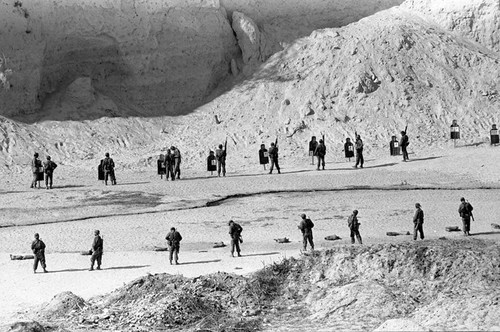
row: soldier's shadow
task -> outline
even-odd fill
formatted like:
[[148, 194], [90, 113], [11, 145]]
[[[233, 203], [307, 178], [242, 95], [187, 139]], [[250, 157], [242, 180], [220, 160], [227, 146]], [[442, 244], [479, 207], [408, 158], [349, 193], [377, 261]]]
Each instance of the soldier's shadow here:
[[279, 252], [269, 252], [267, 253], [263, 253], [247, 254], [243, 254], [240, 256], [245, 257], [258, 256], [262, 256], [277, 255], [281, 253]]
[[186, 265], [199, 264], [214, 263], [219, 262], [222, 260], [220, 259], [215, 259], [213, 260], [198, 261], [184, 262], [180, 262], [179, 265]]
[[[135, 269], [141, 268], [148, 267], [151, 265], [138, 265], [136, 266], [120, 266], [116, 267], [102, 268], [100, 271], [111, 270], [133, 269]], [[90, 269], [86, 268], [82, 268], [80, 269], [71, 269], [55, 270], [51, 270], [48, 272], [53, 273], [74, 272], [78, 272], [87, 271]], [[99, 270], [94, 270], [98, 272], [99, 272]]]

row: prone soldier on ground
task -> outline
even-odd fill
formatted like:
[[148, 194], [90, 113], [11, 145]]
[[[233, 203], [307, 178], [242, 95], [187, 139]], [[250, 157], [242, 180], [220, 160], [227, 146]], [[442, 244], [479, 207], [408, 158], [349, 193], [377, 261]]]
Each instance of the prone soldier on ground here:
[[38, 153], [34, 153], [34, 157], [31, 162], [31, 168], [33, 176], [32, 181], [30, 188], [35, 188], [37, 187], [37, 183], [39, 180], [39, 175], [41, 166], [42, 168], [42, 163], [38, 158], [39, 154]]
[[38, 263], [41, 263], [40, 264], [43, 269], [44, 274], [45, 273], [49, 272], [46, 270], [45, 249], [46, 247], [43, 241], [39, 238], [39, 234], [35, 232], [34, 237], [35, 238], [32, 243], [31, 248], [34, 254], [34, 261], [33, 270], [35, 274], [38, 267]]
[[169, 247], [169, 257], [170, 265], [172, 265], [173, 260], [176, 266], [178, 263], [178, 256], [180, 248], [180, 242], [182, 238], [181, 234], [173, 227], [171, 227], [170, 231], [167, 235], [166, 237], [167, 243]]
[[416, 210], [413, 218], [414, 228], [413, 239], [417, 241], [417, 236], [419, 232], [420, 234], [420, 239], [424, 239], [423, 225], [424, 221], [424, 213], [422, 209], [421, 208], [421, 204], [416, 202], [415, 206]]
[[271, 164], [269, 174], [272, 174], [273, 170], [273, 169], [275, 166], [279, 174], [281, 174], [279, 165], [278, 161], [279, 155], [278, 157], [278, 152], [279, 150], [277, 144], [277, 140], [276, 138], [276, 142], [271, 143], [271, 146], [268, 152], [269, 157], [271, 161]]
[[103, 160], [103, 169], [105, 177], [104, 181], [107, 186], [108, 178], [112, 181], [111, 182], [112, 185], [116, 185], [116, 180], [115, 173], [114, 168], [115, 170], [115, 164], [112, 158], [111, 159], [109, 153], [105, 153], [105, 157]]
[[101, 270], [102, 257], [103, 253], [103, 240], [101, 236], [100, 235], [100, 231], [95, 229], [94, 234], [94, 239], [92, 244], [91, 253], [92, 251], [91, 258], [91, 266], [89, 270], [89, 271], [93, 271], [95, 262], [97, 262], [97, 270]]
[[307, 243], [309, 242], [312, 251], [314, 248], [313, 235], [312, 228], [314, 227], [314, 223], [310, 219], [306, 217], [306, 214], [301, 214], [302, 219], [298, 227], [298, 229], [302, 232], [303, 238], [303, 249], [306, 250], [307, 248]]
[[243, 241], [241, 235], [243, 229], [240, 225], [236, 223], [232, 220], [231, 219], [228, 223], [229, 227], [229, 234], [231, 238], [231, 256], [234, 257], [234, 253], [235, 249], [238, 257], [241, 257], [240, 243], [244, 242]]
[[465, 236], [470, 236], [470, 226], [471, 216], [473, 219], [473, 215], [472, 212], [473, 208], [471, 204], [470, 203], [466, 201], [464, 197], [463, 196], [460, 200], [461, 202], [458, 210], [459, 214], [462, 219], [463, 227], [463, 232]]
[[359, 232], [359, 226], [360, 224], [357, 218], [358, 212], [358, 210], [354, 210], [352, 214], [348, 217], [348, 226], [350, 230], [351, 243], [354, 244], [355, 242], [355, 236], [360, 244], [362, 244], [362, 240], [361, 236]]
[[52, 161], [50, 156], [45, 157], [47, 160], [43, 163], [43, 167], [45, 175], [45, 181], [46, 189], [52, 189], [53, 181], [53, 171], [57, 168], [57, 164], [56, 163]]

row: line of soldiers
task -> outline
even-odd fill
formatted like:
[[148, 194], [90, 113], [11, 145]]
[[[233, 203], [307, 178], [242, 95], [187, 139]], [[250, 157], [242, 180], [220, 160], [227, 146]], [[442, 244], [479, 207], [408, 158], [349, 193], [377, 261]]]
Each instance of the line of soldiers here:
[[[165, 238], [169, 248], [169, 259], [170, 265], [179, 263], [180, 242], [184, 239], [175, 227], [171, 227], [170, 231]], [[307, 244], [314, 251], [313, 229], [315, 225], [310, 218], [307, 218], [306, 214], [301, 214], [301, 220], [297, 228], [302, 232], [303, 246], [303, 250], [307, 250]], [[240, 245], [243, 241], [242, 235], [243, 227], [233, 220], [229, 220], [228, 224], [229, 228], [229, 234], [231, 241], [231, 257], [236, 251], [237, 257], [241, 257], [241, 249]], [[103, 241], [99, 230], [95, 230], [93, 243], [89, 254], [91, 254], [91, 262], [90, 271], [94, 271], [94, 265], [97, 261], [97, 270], [101, 269], [103, 250]], [[46, 274], [45, 246], [44, 242], [39, 238], [39, 234], [35, 233], [35, 239], [31, 246], [35, 259], [33, 269], [35, 274], [39, 263]], [[458, 211], [463, 223], [463, 232], [465, 236], [470, 236], [470, 221], [473, 216], [472, 212], [473, 208], [471, 204], [462, 196]], [[361, 224], [358, 220], [358, 210], [354, 210], [347, 220], [347, 225], [350, 231], [351, 244], [355, 244], [356, 240], [362, 245], [362, 239], [359, 230]], [[420, 203], [415, 203], [416, 209], [413, 218], [414, 229], [413, 230], [413, 239], [417, 240], [418, 234], [423, 241], [424, 237], [423, 225], [424, 221], [424, 213]]]
[[46, 161], [42, 162], [38, 159], [39, 155], [38, 153], [34, 153], [34, 157], [31, 162], [31, 168], [33, 176], [32, 181], [30, 188], [36, 188], [38, 182], [38, 188], [40, 188], [39, 182], [45, 178], [46, 189], [52, 189], [53, 181], [53, 173], [55, 169], [56, 169], [58, 165], [52, 161], [50, 156], [46, 156]]

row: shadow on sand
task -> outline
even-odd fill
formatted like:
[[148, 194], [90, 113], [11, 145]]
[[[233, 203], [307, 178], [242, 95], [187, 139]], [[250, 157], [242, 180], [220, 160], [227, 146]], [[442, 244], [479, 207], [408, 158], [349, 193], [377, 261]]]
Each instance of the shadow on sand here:
[[[125, 266], [113, 267], [105, 268], [101, 269], [101, 271], [110, 270], [116, 270], [131, 269], [135, 269], [147, 267], [151, 266], [149, 265], [137, 265], [135, 266]], [[57, 270], [49, 271], [49, 273], [53, 273], [72, 272], [78, 272], [87, 271], [90, 269], [88, 268], [83, 268], [81, 269], [71, 269]], [[98, 271], [100, 270], [96, 270], [94, 271]]]
[[181, 262], [177, 265], [186, 265], [201, 264], [214, 263], [219, 262], [222, 260], [220, 259], [215, 259], [213, 260], [198, 261], [186, 262]]
[[263, 256], [278, 255], [281, 253], [279, 252], [269, 252], [267, 253], [262, 253], [246, 254], [242, 254], [241, 257], [246, 257], [259, 256]]

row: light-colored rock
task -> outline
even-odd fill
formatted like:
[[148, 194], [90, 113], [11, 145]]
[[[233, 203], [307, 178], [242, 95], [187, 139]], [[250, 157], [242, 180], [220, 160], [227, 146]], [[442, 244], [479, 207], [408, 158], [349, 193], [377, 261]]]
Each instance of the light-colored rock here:
[[238, 43], [242, 52], [243, 62], [248, 63], [258, 61], [261, 59], [260, 50], [260, 32], [258, 27], [252, 19], [244, 14], [236, 11], [234, 11], [232, 15], [232, 27], [235, 32], [237, 37]]
[[384, 323], [374, 330], [374, 332], [397, 331], [416, 331], [414, 332], [421, 331], [431, 331], [431, 330], [420, 325], [413, 320], [409, 319], [391, 319], [384, 322]]

